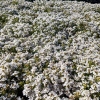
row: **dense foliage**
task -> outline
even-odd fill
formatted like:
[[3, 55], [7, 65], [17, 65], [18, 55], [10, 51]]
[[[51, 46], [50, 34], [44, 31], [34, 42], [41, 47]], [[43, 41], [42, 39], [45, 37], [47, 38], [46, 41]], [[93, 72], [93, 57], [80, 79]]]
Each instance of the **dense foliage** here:
[[93, 3], [100, 3], [100, 0], [76, 0], [79, 1], [83, 1]]
[[[61, 0], [64, 1], [82, 1], [92, 3], [100, 3], [100, 0]], [[24, 0], [27, 1], [32, 2], [36, 0]], [[51, 0], [46, 0], [49, 1]]]

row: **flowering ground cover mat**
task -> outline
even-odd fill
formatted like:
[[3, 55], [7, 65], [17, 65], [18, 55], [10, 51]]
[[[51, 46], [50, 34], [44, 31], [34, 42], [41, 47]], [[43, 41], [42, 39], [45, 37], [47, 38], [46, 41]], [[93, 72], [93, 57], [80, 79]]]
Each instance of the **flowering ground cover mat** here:
[[71, 1], [39, 1], [29, 2], [22, 0], [0, 0], [0, 100], [100, 100], [100, 4], [92, 4], [83, 2]]

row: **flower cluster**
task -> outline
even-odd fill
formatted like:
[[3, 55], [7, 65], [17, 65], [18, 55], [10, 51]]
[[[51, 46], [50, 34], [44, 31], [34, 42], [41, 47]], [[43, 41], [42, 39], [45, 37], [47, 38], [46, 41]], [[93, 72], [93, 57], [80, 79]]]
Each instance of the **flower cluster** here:
[[59, 100], [100, 100], [100, 4], [92, 4], [83, 2], [71, 1], [35, 1], [32, 3], [22, 0], [0, 0], [0, 59], [0, 100]]

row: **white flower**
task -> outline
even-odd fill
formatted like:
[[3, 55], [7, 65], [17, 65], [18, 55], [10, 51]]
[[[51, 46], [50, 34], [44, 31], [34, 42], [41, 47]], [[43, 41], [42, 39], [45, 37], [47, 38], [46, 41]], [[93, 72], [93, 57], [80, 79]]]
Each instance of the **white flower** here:
[[18, 96], [17, 100], [21, 100], [20, 96], [19, 98]]
[[4, 70], [3, 68], [0, 68], [0, 77], [4, 75], [5, 75]]
[[89, 97], [80, 97], [79, 100], [91, 100], [91, 98]]
[[28, 93], [32, 90], [30, 89], [28, 84], [25, 84], [24, 86], [23, 95], [29, 96], [28, 95]]
[[90, 94], [89, 90], [86, 90], [82, 91], [82, 96], [83, 96], [86, 97], [84, 96], [89, 97], [90, 95]]

